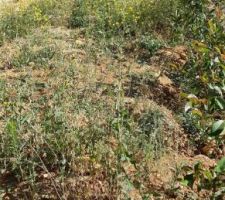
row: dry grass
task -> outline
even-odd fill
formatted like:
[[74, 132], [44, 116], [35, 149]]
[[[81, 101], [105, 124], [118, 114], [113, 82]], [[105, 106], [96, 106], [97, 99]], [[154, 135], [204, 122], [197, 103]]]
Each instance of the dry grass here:
[[[67, 28], [72, 2], [68, 0], [63, 7], [63, 3], [53, 4], [59, 6], [45, 13], [48, 18], [47, 23], [40, 23], [27, 27], [24, 35], [4, 39], [0, 51], [0, 102], [2, 106], [0, 110], [0, 189], [0, 198], [7, 199], [127, 199], [178, 199], [185, 196], [177, 194], [177, 190], [182, 191], [181, 186], [177, 187], [176, 179], [182, 162], [186, 160], [193, 165], [195, 158], [189, 159], [193, 154], [193, 149], [176, 115], [182, 103], [179, 97], [179, 90], [172, 80], [167, 77], [168, 65], [172, 63], [179, 67], [183, 66], [187, 59], [185, 47], [163, 48], [166, 43], [159, 39], [148, 37], [134, 39], [119, 35], [111, 37], [94, 37], [90, 30], [85, 28], [71, 29]], [[37, 2], [24, 0], [17, 3], [18, 9], [26, 10], [32, 4]], [[3, 11], [9, 13], [15, 4], [9, 4]]]
[[[26, 190], [28, 197], [33, 191], [37, 195], [48, 195], [50, 190], [53, 197], [59, 193], [65, 199], [71, 199], [83, 196], [83, 199], [114, 199], [120, 194], [123, 199], [127, 195], [142, 195], [149, 192], [148, 183], [143, 181], [149, 172], [145, 171], [153, 160], [154, 157], [159, 157], [168, 150], [177, 152], [178, 143], [173, 145], [172, 141], [182, 136], [182, 130], [169, 110], [147, 99], [133, 98], [125, 98], [125, 86], [132, 76], [128, 75], [130, 71], [138, 71], [142, 66], [133, 59], [121, 60], [114, 58], [103, 50], [90, 38], [82, 36], [79, 32], [58, 27], [44, 30], [33, 31], [32, 35], [16, 40], [12, 43], [1, 47], [1, 63], [8, 62], [11, 69], [5, 67], [1, 74], [1, 80], [4, 85], [4, 95], [0, 98], [7, 112], [2, 112], [1, 125], [6, 128], [2, 129], [1, 148], [6, 150], [7, 154], [2, 152], [3, 159], [6, 163], [2, 176], [9, 177], [14, 177], [9, 171], [11, 163], [10, 158], [16, 161], [14, 172], [21, 178], [15, 179], [23, 184], [13, 183], [18, 192], [10, 192], [6, 195], [16, 195], [26, 198], [22, 193]], [[34, 57], [39, 50], [55, 44], [55, 54], [51, 58], [43, 60], [43, 64], [41, 67], [38, 58]], [[148, 128], [147, 121], [142, 122], [144, 116], [156, 123], [151, 132], [141, 133], [142, 129]], [[142, 190], [131, 185], [137, 180], [146, 187]], [[151, 135], [156, 129], [159, 135], [157, 143]], [[15, 122], [17, 131], [11, 133], [7, 127], [13, 127]], [[33, 172], [29, 175], [29, 164], [33, 164]], [[10, 141], [9, 146], [5, 146], [6, 138]], [[130, 188], [125, 187], [128, 180]], [[28, 178], [31, 174], [33, 183]], [[142, 142], [148, 138], [149, 142]], [[6, 52], [11, 52], [9, 57]], [[23, 61], [30, 58], [29, 62]], [[10, 138], [13, 133], [15, 138]], [[29, 45], [29, 49], [23, 47]], [[16, 148], [11, 152], [10, 148]], [[41, 192], [40, 187], [45, 188]], [[125, 160], [121, 162], [122, 156]], [[18, 169], [23, 166], [22, 171]], [[138, 177], [139, 172], [142, 176]], [[14, 66], [14, 62], [18, 67]]]

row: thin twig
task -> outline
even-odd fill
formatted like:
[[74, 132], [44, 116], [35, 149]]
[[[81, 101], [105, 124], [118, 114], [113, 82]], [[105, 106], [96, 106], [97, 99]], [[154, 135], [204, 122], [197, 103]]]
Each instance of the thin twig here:
[[48, 174], [50, 178], [54, 188], [57, 195], [60, 200], [63, 200], [60, 195], [57, 189], [55, 182], [52, 178], [50, 173], [47, 168], [44, 162], [35, 149], [31, 146], [31, 147], [42, 163], [43, 164], [43, 168]]

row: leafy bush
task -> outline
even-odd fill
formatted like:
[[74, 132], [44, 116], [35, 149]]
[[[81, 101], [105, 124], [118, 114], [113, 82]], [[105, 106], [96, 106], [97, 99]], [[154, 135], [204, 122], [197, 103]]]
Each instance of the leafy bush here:
[[150, 55], [152, 55], [159, 49], [164, 46], [164, 45], [163, 41], [159, 40], [160, 39], [155, 39], [151, 37], [147, 36], [143, 36], [140, 41], [140, 47], [145, 49], [149, 51]]
[[224, 17], [223, 13], [217, 7], [204, 21], [205, 34], [201, 41], [195, 40], [192, 41], [191, 50], [191, 58], [187, 65], [183, 71], [183, 74], [187, 82], [183, 85], [186, 87], [186, 91], [192, 95], [184, 95], [188, 100], [185, 110], [187, 111], [191, 111], [193, 115], [196, 115], [200, 117], [200, 121], [199, 122], [204, 130], [208, 133], [210, 133], [210, 128], [212, 124], [215, 120], [222, 119], [224, 118], [223, 112], [225, 109], [225, 102], [224, 98], [225, 88], [225, 46], [223, 41], [225, 41], [225, 35], [224, 28], [222, 24]]
[[183, 185], [192, 188], [192, 189], [197, 186], [198, 193], [199, 192], [205, 189], [211, 191], [210, 195], [212, 199], [222, 199], [224, 196], [225, 192], [224, 188], [225, 184], [224, 185], [223, 177], [225, 173], [225, 157], [222, 158], [222, 159], [218, 161], [216, 167], [213, 169], [207, 169], [199, 162], [194, 165], [194, 167], [184, 166], [183, 165], [182, 170], [184, 173], [184, 177], [180, 180], [182, 184]]
[[150, 1], [146, 0], [140, 0], [136, 1], [128, 0], [124, 1], [120, 0], [104, 0], [106, 1], [98, 0], [85, 0], [81, 1], [79, 0], [74, 2], [74, 8], [70, 20], [70, 26], [73, 27], [88, 26], [97, 31], [100, 31], [130, 33], [134, 34], [139, 31], [147, 32], [152, 31], [153, 27], [162, 29], [172, 28], [170, 23], [172, 16], [176, 9], [177, 1], [175, 0]]
[[205, 27], [206, 13], [208, 12], [207, 8], [208, 4], [208, 1], [204, 0], [180, 0], [179, 3], [177, 11], [174, 16], [174, 22], [173, 20], [174, 26], [175, 37], [180, 36], [182, 40], [183, 37], [189, 38], [203, 38], [206, 30]]

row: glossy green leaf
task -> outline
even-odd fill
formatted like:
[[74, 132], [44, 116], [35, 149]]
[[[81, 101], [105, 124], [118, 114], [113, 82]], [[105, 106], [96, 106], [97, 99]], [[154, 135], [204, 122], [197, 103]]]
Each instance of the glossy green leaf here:
[[222, 110], [224, 110], [225, 108], [225, 100], [222, 98], [215, 98], [215, 102], [218, 107]]
[[218, 121], [213, 124], [210, 136], [217, 136], [224, 130], [225, 126], [225, 121], [224, 120], [220, 120]]
[[218, 174], [223, 173], [225, 172], [225, 157], [223, 157], [217, 164], [217, 166], [215, 168], [215, 172], [220, 173]]

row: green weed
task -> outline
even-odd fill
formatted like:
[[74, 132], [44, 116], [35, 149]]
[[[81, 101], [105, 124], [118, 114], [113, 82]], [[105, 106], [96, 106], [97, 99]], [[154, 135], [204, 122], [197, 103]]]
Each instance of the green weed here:
[[116, 0], [112, 1], [104, 1], [98, 0], [92, 1], [86, 0], [84, 1], [75, 1], [74, 5], [74, 9], [71, 16], [70, 23], [70, 27], [90, 27], [94, 31], [98, 33], [104, 32], [108, 32], [110, 36], [110, 34], [116, 33], [129, 34], [133, 35], [139, 32], [151, 32], [157, 29], [166, 28], [166, 29], [170, 27], [170, 19], [172, 19], [172, 15], [176, 8], [176, 1], [151, 1], [153, 2], [145, 1], [119, 1]]
[[[11, 9], [13, 10], [8, 9], [1, 11], [4, 13], [1, 15], [0, 26], [0, 43], [4, 43], [2, 42], [9, 40], [29, 34], [34, 28], [41, 27], [52, 24], [56, 23], [55, 21], [59, 21], [57, 23], [60, 24], [60, 21], [64, 21], [61, 19], [54, 19], [57, 17], [66, 13], [62, 12], [64, 13], [59, 13], [59, 11], [62, 11], [67, 5], [68, 7], [68, 1], [64, 2], [52, 0], [42, 1], [44, 0], [40, 0], [36, 1], [31, 1], [28, 5], [27, 7], [22, 4], [15, 5], [19, 8], [17, 9]], [[62, 16], [63, 19], [66, 16]]]

